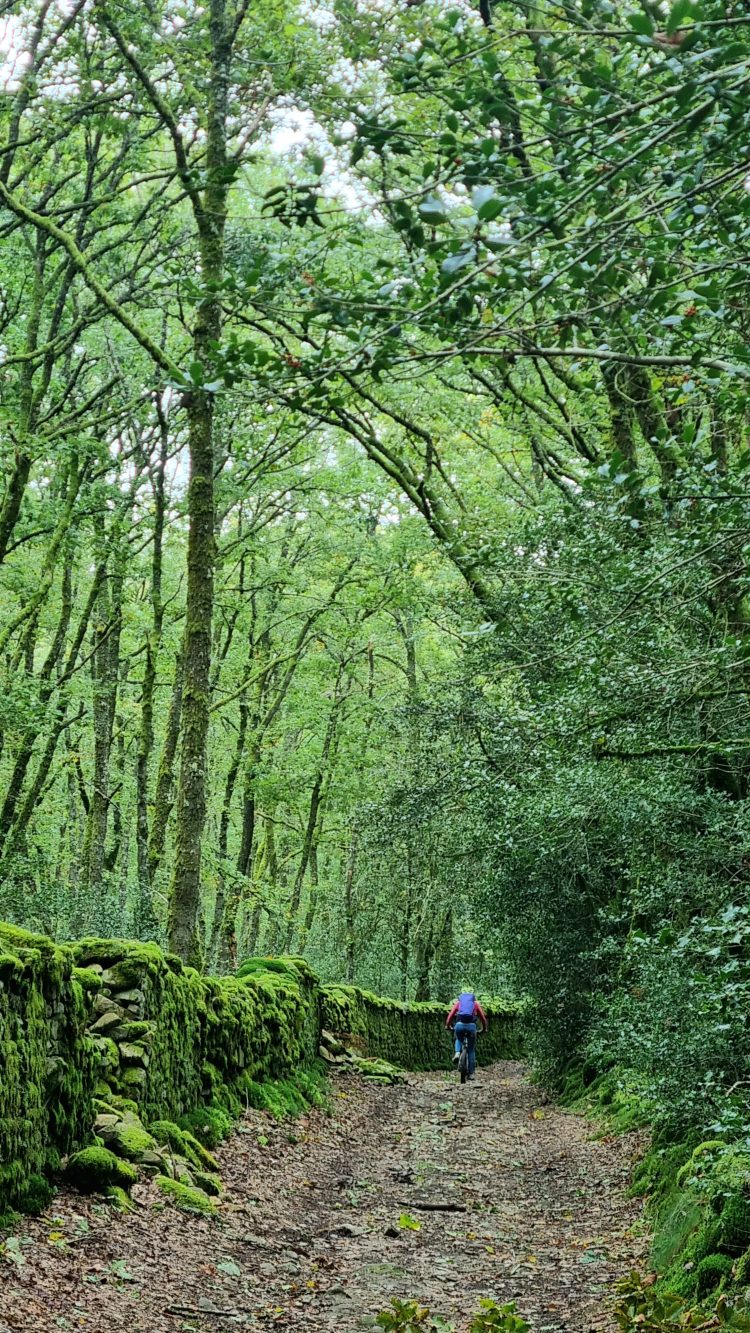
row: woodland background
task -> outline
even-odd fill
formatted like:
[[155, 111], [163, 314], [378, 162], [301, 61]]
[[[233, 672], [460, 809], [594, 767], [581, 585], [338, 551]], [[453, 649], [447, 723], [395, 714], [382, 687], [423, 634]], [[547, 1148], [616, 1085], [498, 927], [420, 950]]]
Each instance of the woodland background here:
[[0, 167], [0, 727], [0, 914], [61, 939], [90, 933], [151, 938], [223, 972], [251, 952], [300, 951], [324, 976], [407, 997], [444, 997], [455, 985], [528, 994], [541, 1004], [533, 1042], [541, 1071], [558, 1081], [572, 1062], [620, 1066], [639, 1098], [667, 1122], [746, 1132], [750, 845], [748, 665], [748, 262], [750, 238], [750, 17], [728, 0], [528, 0], [482, 8], [369, 0], [211, 0], [203, 7], [164, 0], [42, 0], [4, 5]]

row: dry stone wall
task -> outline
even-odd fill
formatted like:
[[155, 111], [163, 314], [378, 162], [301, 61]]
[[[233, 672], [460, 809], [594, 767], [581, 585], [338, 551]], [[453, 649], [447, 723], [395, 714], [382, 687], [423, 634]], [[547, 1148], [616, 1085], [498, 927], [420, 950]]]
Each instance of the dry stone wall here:
[[[375, 995], [352, 986], [332, 985], [323, 988], [323, 1027], [347, 1043], [357, 1045], [369, 1056], [390, 1061], [407, 1069], [424, 1070], [443, 1067], [450, 1061], [451, 1043], [445, 1028], [446, 1006], [438, 1003], [406, 1003]], [[490, 1064], [502, 1059], [516, 1059], [523, 1053], [524, 1005], [497, 999], [483, 1004], [490, 1030], [477, 1041], [477, 1059], [480, 1064]]]
[[[30, 1207], [49, 1196], [47, 1182], [69, 1158], [79, 1182], [106, 1168], [114, 1189], [128, 1172], [112, 1156], [161, 1169], [167, 1149], [171, 1167], [201, 1173], [200, 1146], [185, 1132], [206, 1120], [226, 1128], [247, 1104], [273, 1106], [272, 1082], [301, 1076], [317, 1059], [323, 1029], [342, 1034], [363, 1052], [412, 1069], [445, 1066], [450, 1058], [441, 1005], [400, 1005], [349, 987], [323, 987], [303, 959], [252, 959], [234, 978], [205, 977], [149, 943], [91, 939], [64, 946], [0, 923], [0, 1210]], [[494, 1006], [484, 1058], [510, 1057], [520, 1052], [520, 1023], [513, 1007]]]

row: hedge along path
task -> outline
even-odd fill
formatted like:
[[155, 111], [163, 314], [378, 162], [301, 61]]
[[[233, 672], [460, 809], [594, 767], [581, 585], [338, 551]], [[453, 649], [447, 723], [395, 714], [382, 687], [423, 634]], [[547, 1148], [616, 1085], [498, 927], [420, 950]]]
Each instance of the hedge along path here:
[[332, 1115], [316, 1111], [297, 1122], [278, 1124], [259, 1112], [249, 1111], [219, 1154], [226, 1191], [215, 1218], [185, 1216], [159, 1199], [152, 1181], [134, 1187], [135, 1212], [127, 1217], [72, 1192], [59, 1194], [46, 1218], [25, 1221], [0, 1280], [0, 1333], [52, 1333], [63, 1328], [99, 1333], [179, 1333], [230, 1328], [355, 1332], [368, 1327], [393, 1297], [418, 1299], [463, 1329], [482, 1295], [514, 1301], [539, 1333], [610, 1328], [609, 1300], [615, 1280], [639, 1262], [639, 1206], [626, 1195], [635, 1138], [594, 1139], [590, 1122], [554, 1106], [542, 1106], [519, 1064], [503, 1063], [479, 1072], [475, 1082], [462, 1088], [451, 1073], [413, 1074], [404, 1087], [377, 1087], [350, 1076], [333, 1079]]

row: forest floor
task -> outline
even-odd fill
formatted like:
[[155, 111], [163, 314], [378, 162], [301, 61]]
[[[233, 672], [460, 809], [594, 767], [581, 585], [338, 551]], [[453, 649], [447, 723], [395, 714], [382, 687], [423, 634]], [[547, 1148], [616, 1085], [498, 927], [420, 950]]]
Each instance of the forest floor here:
[[544, 1104], [518, 1064], [499, 1064], [462, 1088], [449, 1074], [414, 1075], [401, 1087], [373, 1087], [350, 1077], [334, 1080], [331, 1113], [315, 1112], [299, 1121], [279, 1126], [252, 1110], [220, 1152], [225, 1192], [216, 1220], [189, 1216], [163, 1204], [149, 1181], [135, 1187], [136, 1211], [125, 1217], [98, 1201], [61, 1191], [46, 1218], [27, 1220], [0, 1262], [0, 1333], [50, 1333], [73, 1329], [93, 1333], [183, 1333], [187, 1330], [287, 1329], [302, 1333], [354, 1333], [369, 1326], [394, 1297], [419, 1300], [462, 1330], [483, 1296], [514, 1301], [537, 1333], [610, 1329], [612, 1284], [639, 1263], [645, 1243], [638, 1205], [627, 1197], [627, 1177], [638, 1144], [633, 1137], [596, 1138], [590, 1122], [561, 1108]]

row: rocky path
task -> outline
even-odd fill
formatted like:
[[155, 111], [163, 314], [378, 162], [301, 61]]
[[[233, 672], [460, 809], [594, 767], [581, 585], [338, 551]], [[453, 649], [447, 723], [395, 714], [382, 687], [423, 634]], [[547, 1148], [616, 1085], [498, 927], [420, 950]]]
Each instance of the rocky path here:
[[148, 1183], [136, 1187], [137, 1210], [126, 1218], [97, 1202], [66, 1192], [57, 1197], [50, 1216], [27, 1223], [0, 1260], [0, 1332], [173, 1333], [241, 1328], [354, 1333], [369, 1326], [393, 1297], [418, 1299], [462, 1330], [482, 1296], [514, 1301], [538, 1333], [609, 1329], [608, 1297], [614, 1281], [637, 1263], [643, 1249], [637, 1206], [625, 1196], [633, 1142], [593, 1139], [589, 1123], [556, 1107], [542, 1106], [519, 1065], [505, 1064], [479, 1073], [475, 1082], [462, 1088], [447, 1074], [414, 1076], [404, 1088], [374, 1088], [346, 1078], [334, 1083], [332, 1110], [280, 1128], [252, 1111], [220, 1153], [226, 1190], [218, 1220], [187, 1216], [162, 1203]]

